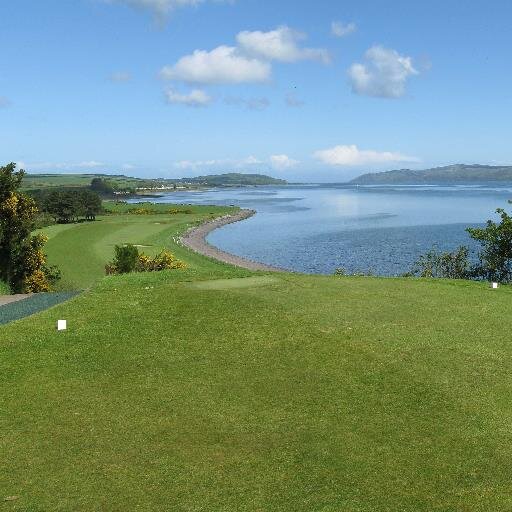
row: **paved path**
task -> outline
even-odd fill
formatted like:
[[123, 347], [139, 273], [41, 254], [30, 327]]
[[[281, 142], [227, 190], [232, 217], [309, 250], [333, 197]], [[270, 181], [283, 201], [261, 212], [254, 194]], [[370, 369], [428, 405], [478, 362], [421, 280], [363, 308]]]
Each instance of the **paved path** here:
[[234, 215], [225, 216], [203, 224], [186, 232], [181, 238], [181, 242], [187, 247], [201, 254], [228, 264], [251, 270], [273, 272], [285, 272], [285, 270], [249, 260], [223, 251], [209, 244], [206, 240], [206, 236], [213, 230], [232, 223], [242, 221], [252, 216], [257, 212], [245, 209]]
[[20, 301], [25, 299], [29, 297], [31, 295], [25, 295], [20, 294], [16, 295], [12, 295], [0, 296], [0, 307], [11, 303]]

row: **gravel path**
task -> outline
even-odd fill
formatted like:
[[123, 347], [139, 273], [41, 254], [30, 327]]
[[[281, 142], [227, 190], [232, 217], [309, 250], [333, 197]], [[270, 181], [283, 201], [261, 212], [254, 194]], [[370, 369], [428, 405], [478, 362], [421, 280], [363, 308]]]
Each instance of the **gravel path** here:
[[29, 297], [31, 295], [25, 295], [19, 294], [17, 295], [12, 295], [0, 296], [0, 307], [5, 305], [23, 300]]
[[226, 263], [243, 268], [256, 271], [279, 272], [285, 272], [285, 270], [249, 260], [223, 251], [209, 244], [206, 240], [206, 236], [212, 231], [226, 225], [244, 220], [252, 216], [257, 212], [245, 209], [234, 215], [225, 216], [203, 224], [186, 232], [181, 238], [181, 242], [187, 247], [198, 253], [220, 261]]

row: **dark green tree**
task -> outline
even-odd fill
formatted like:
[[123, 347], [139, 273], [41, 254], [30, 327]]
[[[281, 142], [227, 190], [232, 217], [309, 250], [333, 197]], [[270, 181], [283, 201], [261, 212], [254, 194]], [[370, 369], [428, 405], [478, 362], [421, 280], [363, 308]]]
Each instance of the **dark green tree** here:
[[16, 171], [15, 163], [11, 163], [0, 168], [0, 279], [7, 283], [14, 293], [48, 291], [59, 276], [58, 271], [47, 266], [43, 248], [46, 241], [45, 237], [41, 235], [31, 236], [38, 213], [35, 201], [19, 191], [24, 175], [24, 170]]
[[48, 213], [54, 218], [55, 222], [63, 223], [76, 222], [82, 217], [88, 220], [95, 220], [97, 215], [102, 211], [102, 206], [101, 199], [97, 193], [87, 189], [79, 189], [77, 190], [54, 190], [48, 193], [42, 201], [44, 211]]
[[508, 215], [504, 209], [498, 209], [497, 212], [502, 220], [498, 223], [491, 220], [488, 221], [485, 228], [468, 228], [467, 230], [471, 237], [482, 245], [482, 249], [479, 255], [479, 261], [474, 270], [475, 276], [479, 278], [506, 283], [512, 282], [512, 217]]
[[109, 181], [102, 178], [97, 177], [92, 179], [90, 186], [91, 190], [101, 195], [107, 195], [109, 196], [114, 194], [115, 189], [113, 185]]

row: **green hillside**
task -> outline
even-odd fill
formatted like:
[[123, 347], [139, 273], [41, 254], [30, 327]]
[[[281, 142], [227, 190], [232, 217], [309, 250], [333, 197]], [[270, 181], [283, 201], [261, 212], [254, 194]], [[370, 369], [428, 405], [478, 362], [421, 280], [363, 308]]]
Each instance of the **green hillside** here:
[[182, 181], [187, 182], [201, 184], [211, 186], [242, 186], [247, 185], [251, 186], [262, 185], [284, 185], [288, 184], [285, 180], [273, 178], [269, 176], [258, 174], [226, 173], [227, 174], [200, 176], [193, 178], [183, 178]]
[[460, 164], [423, 170], [414, 170], [406, 169], [375, 173], [371, 173], [365, 174], [354, 179], [349, 183], [358, 185], [413, 184], [427, 184], [450, 183], [456, 184], [473, 183], [506, 182], [512, 182], [512, 166], [501, 166], [469, 165]]
[[88, 174], [27, 174], [23, 181], [23, 189], [27, 190], [44, 189], [58, 187], [82, 187], [90, 185], [92, 178], [102, 178], [111, 184], [117, 189], [144, 189], [173, 188], [174, 185], [190, 187], [207, 186], [247, 186], [270, 185], [285, 185], [286, 181], [259, 174], [228, 173], [217, 175], [208, 175], [196, 177], [171, 179], [153, 179], [135, 178], [122, 175]]

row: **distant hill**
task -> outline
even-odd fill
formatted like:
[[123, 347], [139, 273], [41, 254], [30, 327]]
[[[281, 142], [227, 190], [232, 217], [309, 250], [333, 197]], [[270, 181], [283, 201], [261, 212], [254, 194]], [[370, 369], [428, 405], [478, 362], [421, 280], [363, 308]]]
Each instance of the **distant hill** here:
[[414, 170], [406, 169], [375, 173], [371, 173], [365, 174], [356, 178], [349, 183], [353, 184], [363, 185], [408, 184], [435, 184], [442, 183], [463, 184], [497, 182], [512, 182], [512, 166], [498, 166], [457, 164], [443, 167], [434, 168], [423, 170]]
[[257, 174], [227, 173], [218, 175], [209, 175], [189, 178], [173, 179], [158, 179], [136, 178], [123, 175], [93, 174], [28, 174], [24, 176], [22, 187], [26, 190], [38, 190], [59, 187], [84, 187], [89, 186], [93, 178], [101, 178], [109, 183], [117, 190], [148, 190], [171, 189], [175, 186], [191, 188], [197, 188], [203, 186], [213, 187], [234, 186], [286, 185], [287, 181]]
[[264, 175], [258, 174], [226, 173], [227, 174], [200, 176], [193, 178], [184, 178], [180, 181], [189, 183], [200, 184], [210, 186], [235, 186], [240, 185], [244, 186], [269, 185], [284, 185], [288, 183], [285, 180], [279, 179]]

